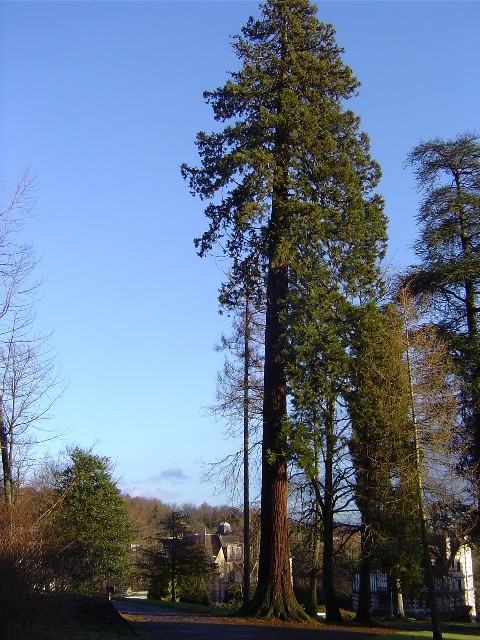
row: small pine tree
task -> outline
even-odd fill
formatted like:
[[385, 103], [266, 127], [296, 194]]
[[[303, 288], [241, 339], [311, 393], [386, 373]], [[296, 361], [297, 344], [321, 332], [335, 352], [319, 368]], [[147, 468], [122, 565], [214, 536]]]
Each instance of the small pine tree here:
[[167, 598], [174, 602], [178, 599], [189, 602], [204, 603], [208, 600], [207, 586], [211, 570], [211, 564], [203, 545], [199, 545], [196, 537], [188, 534], [187, 522], [188, 518], [186, 513], [172, 509], [165, 520], [159, 522], [159, 533], [150, 540], [150, 545], [143, 551], [142, 570], [150, 581], [149, 597], [153, 599]]

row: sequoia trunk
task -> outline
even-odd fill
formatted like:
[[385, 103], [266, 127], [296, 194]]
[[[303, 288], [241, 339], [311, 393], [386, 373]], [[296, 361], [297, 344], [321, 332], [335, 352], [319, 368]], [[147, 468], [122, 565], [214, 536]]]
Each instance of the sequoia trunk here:
[[267, 310], [266, 317], [262, 463], [261, 522], [261, 535], [259, 563], [258, 586], [249, 610], [256, 615], [286, 619], [304, 619], [308, 618], [296, 600], [293, 590], [291, 572], [288, 533], [288, 515], [287, 508], [288, 486], [287, 461], [285, 457], [286, 399], [286, 379], [285, 370], [279, 345], [282, 332], [281, 318], [285, 303], [288, 284], [288, 272], [286, 267], [277, 267], [272, 265], [269, 271], [267, 285]]

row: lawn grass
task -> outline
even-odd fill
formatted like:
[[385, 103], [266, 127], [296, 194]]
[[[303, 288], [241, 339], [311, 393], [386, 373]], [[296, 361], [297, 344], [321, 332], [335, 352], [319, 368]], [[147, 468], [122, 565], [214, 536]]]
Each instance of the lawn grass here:
[[[390, 640], [415, 640], [419, 638], [432, 638], [432, 632], [430, 631], [421, 630], [415, 631], [409, 630], [400, 632], [391, 635], [385, 636]], [[442, 634], [444, 640], [471, 640], [473, 634], [454, 633], [444, 632]], [[378, 640], [378, 636], [373, 636], [370, 640]]]
[[[219, 617], [235, 616], [239, 610], [238, 608], [226, 606], [204, 605], [180, 602], [174, 602], [167, 600], [143, 600], [143, 602], [156, 606], [160, 606], [181, 611], [203, 615]], [[424, 638], [432, 638], [432, 633], [427, 622], [411, 622], [408, 629], [400, 629], [406, 623], [398, 622], [393, 620], [386, 623], [382, 620], [382, 624], [396, 631], [396, 633], [384, 637], [390, 640], [414, 640]], [[478, 624], [458, 623], [444, 622], [442, 626], [443, 640], [473, 640], [474, 636], [480, 639], [480, 628]], [[354, 615], [350, 612], [342, 610], [342, 614], [346, 623], [354, 624]], [[368, 640], [378, 640], [378, 636], [375, 636]]]
[[[480, 630], [478, 624], [444, 623], [442, 626], [442, 632], [443, 640], [472, 640], [473, 637], [480, 638]], [[401, 630], [399, 628], [394, 634], [387, 636], [388, 640], [414, 640], [424, 638], [432, 638], [432, 631], [429, 629], [425, 629], [425, 624], [419, 623], [417, 628], [415, 628], [415, 623], [412, 623], [411, 628]], [[367, 640], [379, 640], [377, 636]], [[394, 625], [390, 626], [393, 630]]]
[[218, 617], [221, 617], [233, 615], [238, 611], [237, 607], [220, 606], [210, 605], [204, 605], [181, 602], [173, 602], [169, 600], [156, 600], [149, 599], [141, 601], [144, 603], [181, 611]]

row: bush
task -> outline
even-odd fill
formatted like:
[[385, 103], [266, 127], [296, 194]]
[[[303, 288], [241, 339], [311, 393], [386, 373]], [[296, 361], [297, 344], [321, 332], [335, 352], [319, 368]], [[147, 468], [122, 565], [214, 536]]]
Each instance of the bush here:
[[197, 594], [193, 593], [185, 593], [180, 596], [179, 601], [183, 603], [196, 604], [205, 606], [209, 606], [210, 602], [207, 594]]
[[147, 595], [147, 599], [157, 600], [161, 600], [166, 598], [171, 594], [170, 583], [160, 579], [153, 577], [150, 582], [150, 586]]
[[199, 579], [195, 579], [191, 581], [182, 580], [180, 587], [180, 602], [208, 606], [210, 603], [205, 583]]
[[224, 602], [232, 606], [241, 606], [243, 601], [243, 593], [242, 586], [239, 584], [232, 583], [228, 585], [226, 593]]
[[35, 530], [14, 507], [8, 508], [4, 505], [0, 517], [0, 640], [18, 640], [29, 637], [28, 630], [37, 619], [41, 609], [39, 598], [35, 596], [35, 592], [43, 589], [46, 582], [43, 559], [43, 549], [41, 541], [36, 536]]

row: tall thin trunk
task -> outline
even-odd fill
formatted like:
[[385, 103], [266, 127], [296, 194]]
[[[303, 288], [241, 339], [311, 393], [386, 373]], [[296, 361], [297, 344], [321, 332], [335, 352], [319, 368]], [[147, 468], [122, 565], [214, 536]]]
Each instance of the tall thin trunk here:
[[[275, 197], [272, 207], [270, 244], [266, 294], [265, 357], [264, 374], [262, 465], [261, 510], [261, 532], [257, 588], [248, 610], [255, 615], [298, 620], [308, 618], [296, 599], [292, 587], [288, 533], [288, 478], [286, 454], [286, 441], [287, 415], [286, 398], [287, 394], [285, 365], [282, 358], [281, 339], [284, 332], [284, 322], [288, 284], [288, 266], [276, 264], [281, 214]], [[280, 202], [285, 202], [284, 198], [279, 197]]]
[[421, 466], [421, 459], [417, 417], [410, 352], [410, 339], [407, 324], [405, 321], [406, 348], [407, 364], [410, 393], [410, 399], [412, 415], [413, 432], [415, 455], [415, 475], [417, 492], [418, 508], [421, 532], [422, 552], [425, 581], [425, 585], [427, 589], [431, 619], [432, 627], [433, 640], [442, 640], [442, 633], [436, 593], [434, 577], [428, 539], [428, 531]]
[[265, 346], [264, 395], [263, 421], [262, 466], [261, 515], [261, 533], [257, 590], [248, 609], [256, 615], [286, 619], [303, 619], [307, 617], [296, 600], [292, 587], [288, 533], [288, 514], [287, 509], [288, 483], [287, 462], [285, 457], [286, 399], [286, 376], [279, 343], [283, 327], [280, 319], [284, 309], [287, 287], [287, 268], [272, 265], [269, 270], [267, 281], [267, 302]]
[[396, 605], [396, 617], [401, 618], [405, 618], [402, 587], [400, 574], [398, 568], [395, 571], [395, 583]]
[[358, 600], [357, 609], [355, 620], [360, 623], [365, 624], [371, 623], [371, 563], [373, 548], [373, 541], [371, 528], [365, 513], [362, 513], [361, 534], [361, 550]]
[[317, 594], [318, 588], [319, 562], [321, 547], [320, 525], [319, 518], [317, 516], [313, 529], [312, 552], [312, 564], [309, 577], [309, 590], [308, 613], [312, 618], [316, 619], [318, 610], [318, 599]]
[[175, 585], [176, 579], [176, 538], [175, 515], [175, 511], [172, 511], [172, 540], [171, 573], [171, 601], [174, 602], [176, 601], [176, 589]]
[[249, 421], [250, 403], [249, 399], [250, 347], [250, 316], [249, 299], [247, 294], [245, 301], [244, 351], [244, 369], [243, 392], [243, 469], [244, 473], [243, 484], [243, 525], [244, 549], [243, 572], [243, 606], [246, 607], [250, 600], [250, 577], [251, 569], [250, 546], [250, 509], [249, 486]]
[[9, 508], [13, 502], [13, 483], [12, 472], [11, 453], [9, 445], [8, 436], [4, 418], [2, 406], [0, 400], [0, 444], [2, 464], [4, 499], [5, 503]]
[[334, 486], [333, 477], [334, 467], [335, 445], [336, 441], [334, 431], [335, 408], [334, 401], [330, 399], [326, 418], [325, 459], [325, 484], [323, 518], [323, 586], [326, 610], [326, 620], [329, 622], [340, 622], [342, 618], [338, 602], [335, 591], [334, 574]]
[[307, 611], [312, 618], [316, 619], [318, 611], [318, 601], [317, 597], [318, 583], [320, 568], [321, 534], [321, 506], [316, 494], [319, 484], [319, 448], [317, 439], [314, 435], [313, 442], [314, 468], [315, 476], [312, 485], [315, 491], [314, 516], [314, 520], [312, 530], [312, 539], [311, 550], [312, 554], [311, 561], [311, 566], [309, 578], [309, 595]]

